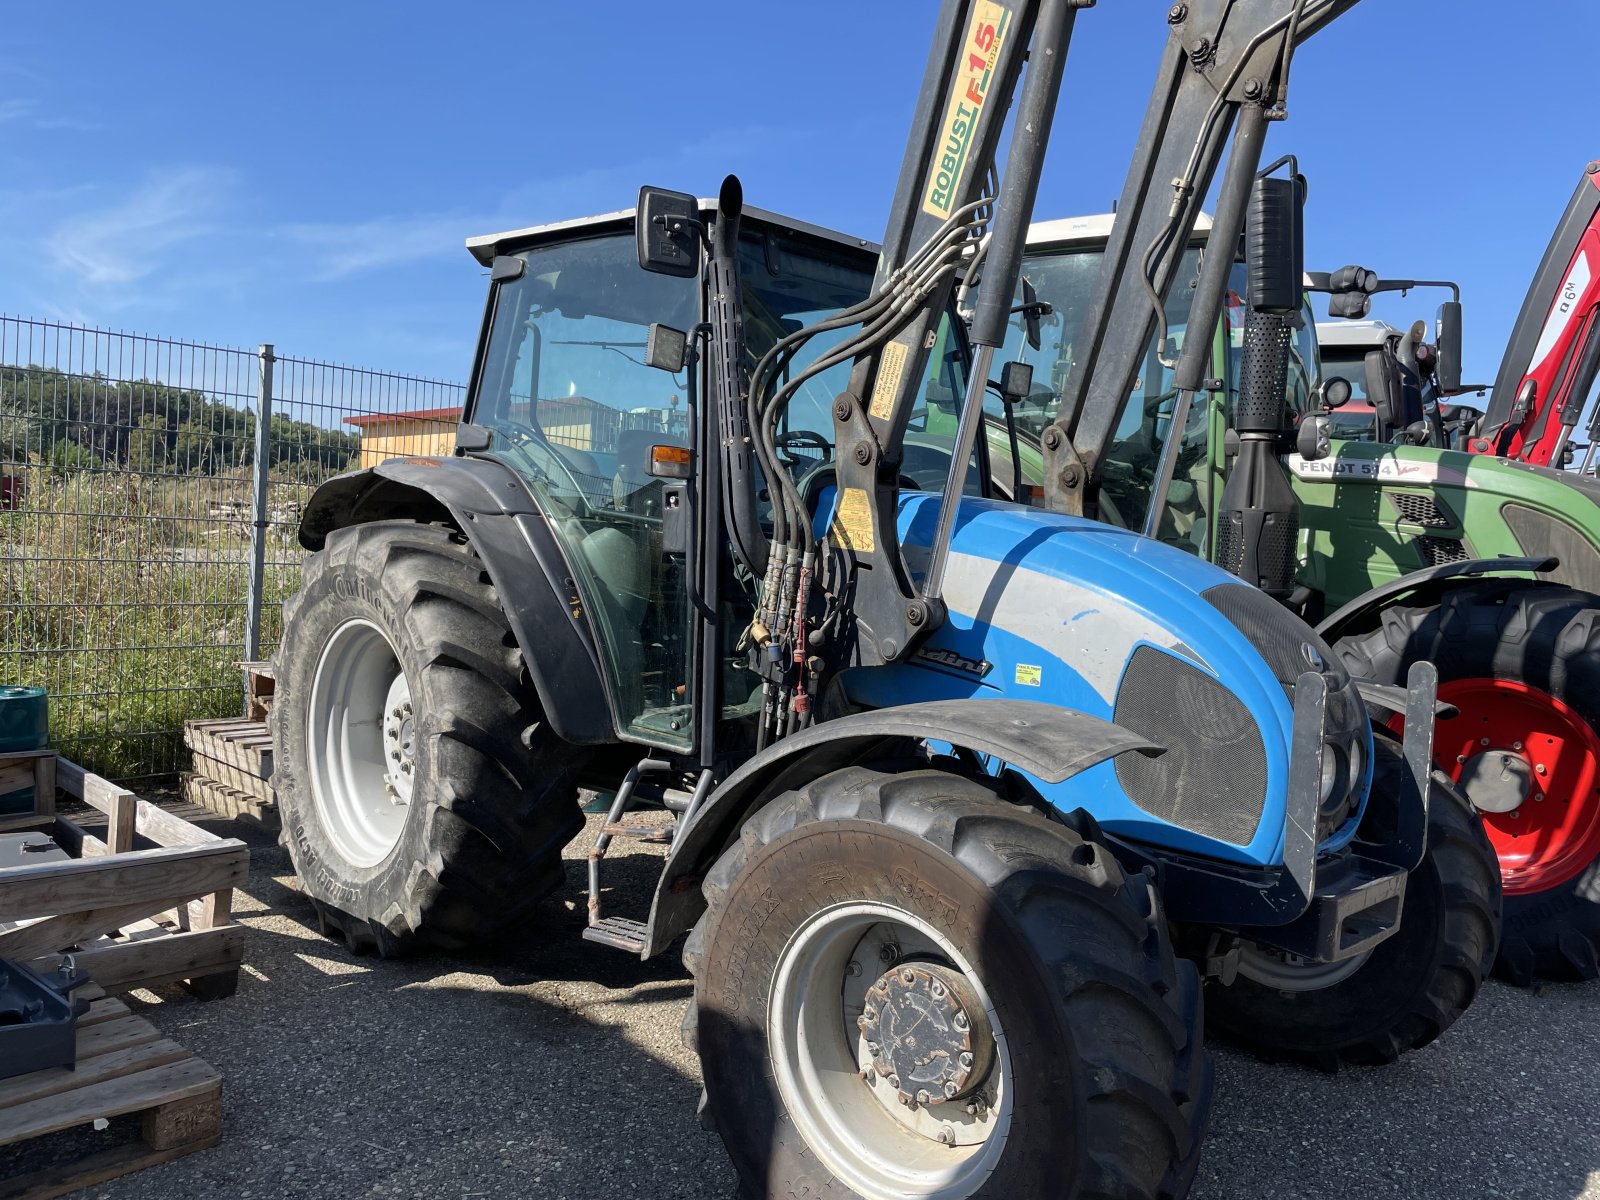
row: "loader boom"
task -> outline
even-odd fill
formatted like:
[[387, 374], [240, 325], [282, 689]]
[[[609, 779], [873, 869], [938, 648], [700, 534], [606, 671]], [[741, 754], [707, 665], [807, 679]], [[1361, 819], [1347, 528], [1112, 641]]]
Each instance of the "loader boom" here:
[[[1199, 213], [1233, 131], [1238, 130], [1218, 200], [1210, 244], [1234, 247], [1244, 231], [1247, 201], [1260, 163], [1268, 122], [1284, 117], [1290, 65], [1296, 47], [1350, 8], [1357, 0], [1197, 0], [1173, 5], [1168, 15], [1171, 33], [1119, 205], [1098, 288], [1077, 347], [1056, 421], [1043, 433], [1045, 503], [1055, 511], [1082, 515], [1093, 506], [1103, 459], [1116, 430]], [[1191, 329], [1213, 328], [1221, 312], [1232, 254], [1208, 255], [1187, 326]], [[1204, 346], [1191, 343], [1178, 366], [1179, 406], [1206, 384]]]

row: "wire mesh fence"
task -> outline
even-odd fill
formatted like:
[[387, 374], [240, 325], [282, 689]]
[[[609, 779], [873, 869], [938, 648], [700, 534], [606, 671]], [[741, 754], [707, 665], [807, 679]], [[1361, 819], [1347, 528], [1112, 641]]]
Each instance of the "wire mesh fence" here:
[[297, 583], [300, 552], [295, 536], [301, 507], [316, 485], [335, 473], [397, 455], [449, 452], [463, 396], [461, 385], [274, 355], [271, 345], [248, 350], [0, 316], [0, 682], [44, 686], [50, 691], [53, 743], [74, 760], [115, 779], [150, 780], [173, 777], [184, 767], [183, 721], [238, 712], [242, 661], [271, 653], [279, 634], [281, 602]]

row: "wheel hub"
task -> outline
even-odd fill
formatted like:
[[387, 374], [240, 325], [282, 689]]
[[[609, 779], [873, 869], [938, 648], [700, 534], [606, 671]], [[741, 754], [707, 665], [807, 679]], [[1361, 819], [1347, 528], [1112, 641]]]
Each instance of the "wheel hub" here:
[[416, 738], [415, 719], [408, 685], [403, 672], [396, 675], [388, 690], [382, 724], [386, 792], [394, 804], [409, 804], [414, 783]]
[[1473, 806], [1481, 812], [1501, 814], [1515, 812], [1534, 791], [1534, 767], [1520, 753], [1503, 749], [1492, 749], [1472, 756], [1461, 767], [1458, 784]]
[[873, 1071], [899, 1093], [900, 1102], [932, 1106], [969, 1096], [986, 1078], [993, 1059], [994, 1039], [988, 1029], [983, 1006], [963, 974], [938, 963], [904, 963], [884, 973], [866, 992], [866, 1006], [858, 1022], [871, 1054]]

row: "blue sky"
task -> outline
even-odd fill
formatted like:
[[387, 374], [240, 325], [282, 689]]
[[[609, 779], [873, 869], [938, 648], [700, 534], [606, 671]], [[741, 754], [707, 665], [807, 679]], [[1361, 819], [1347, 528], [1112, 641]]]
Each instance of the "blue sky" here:
[[[931, 33], [934, 0], [654, 3], [420, 5], [281, 1], [270, 6], [205, 3], [14, 5], [0, 34], [0, 311], [241, 345], [273, 340], [282, 352], [453, 379], [465, 378], [486, 284], [461, 242], [474, 234], [628, 207], [644, 181], [709, 194], [728, 170], [742, 175], [750, 202], [874, 238], [881, 234]], [[1274, 130], [1269, 153], [1297, 152], [1309, 176], [1308, 241], [1312, 267], [1359, 261], [1389, 276], [1451, 275], [1465, 287], [1469, 375], [1490, 378], [1529, 277], [1586, 159], [1600, 156], [1600, 133], [1585, 134], [1581, 53], [1600, 34], [1600, 6], [1589, 0], [1367, 0], [1304, 48], [1296, 62], [1289, 123]], [[1118, 193], [1165, 34], [1166, 0], [1106, 0], [1080, 17], [1037, 216], [1104, 211]], [[1377, 309], [1399, 321], [1426, 314], [1433, 296]]]

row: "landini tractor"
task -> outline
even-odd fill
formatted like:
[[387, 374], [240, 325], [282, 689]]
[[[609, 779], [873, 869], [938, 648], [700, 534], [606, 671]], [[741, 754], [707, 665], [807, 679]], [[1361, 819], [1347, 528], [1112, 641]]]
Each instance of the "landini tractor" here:
[[[1249, 996], [1258, 1021], [1292, 1048], [1378, 1060], [1430, 1039], [1470, 998], [1496, 938], [1493, 878], [1437, 892], [1470, 859], [1474, 826], [1429, 765], [1435, 683], [1424, 663], [1398, 688], [1354, 680], [1309, 626], [1258, 590], [1191, 554], [1100, 524], [992, 499], [981, 402], [1005, 330], [1077, 0], [945, 0], [882, 249], [745, 206], [732, 177], [714, 202], [645, 187], [634, 211], [473, 240], [491, 288], [454, 455], [389, 461], [322, 486], [303, 515], [304, 586], [286, 606], [273, 723], [285, 843], [327, 928], [360, 950], [462, 945], [535, 919], [580, 822], [579, 787], [616, 789], [609, 825], [648, 790], [679, 817], [648, 917], [605, 912], [605, 832], [590, 857], [588, 939], [646, 957], [683, 945], [696, 990], [684, 1026], [705, 1075], [704, 1110], [752, 1194], [772, 1197], [1183, 1196], [1195, 1171], [1211, 1093], [1200, 978], [1239, 979], [1246, 950], [1289, 981]], [[1206, 41], [1195, 72], [1218, 80], [1216, 126], [1277, 100], [1293, 50], [1354, 0], [1201, 0], [1174, 17], [1173, 38]], [[1354, 1002], [1389, 969], [1454, 989], [1447, 1006]], [[988, 280], [969, 327], [949, 317], [954, 290], [981, 259]], [[1411, 715], [1403, 742], [1372, 728], [1365, 700]], [[1427, 834], [1442, 810], [1461, 825], [1449, 846]], [[1014, 106], [1006, 164], [996, 163], [1003, 122]]]
[[[1352, 672], [1393, 684], [1417, 661], [1433, 662], [1441, 675], [1440, 697], [1461, 714], [1437, 725], [1435, 760], [1482, 813], [1499, 858], [1506, 896], [1500, 971], [1515, 981], [1595, 978], [1600, 966], [1600, 588], [1600, 485], [1590, 476], [1540, 465], [1559, 460], [1600, 367], [1599, 292], [1589, 281], [1600, 278], [1599, 190], [1588, 170], [1545, 255], [1515, 328], [1487, 414], [1475, 430], [1468, 412], [1439, 401], [1480, 389], [1460, 384], [1460, 310], [1442, 309], [1436, 346], [1419, 327], [1397, 332], [1359, 320], [1340, 341], [1372, 344], [1334, 353], [1334, 362], [1361, 364], [1354, 381], [1326, 366], [1318, 388], [1318, 345], [1309, 305], [1292, 334], [1287, 411], [1274, 420], [1274, 437], [1288, 468], [1297, 538], [1293, 581], [1281, 594], [1319, 627]], [[1149, 332], [1134, 400], [1148, 411], [1141, 424], [1125, 423], [1126, 449], [1108, 465], [1099, 514], [1224, 562], [1222, 493], [1233, 465], [1247, 287], [1243, 264], [1233, 264], [1221, 321], [1198, 327], [1189, 312], [1206, 231], [1202, 226], [1189, 245], [1163, 314], [1169, 334], [1214, 328], [1213, 338], [1183, 338], [1209, 361], [1204, 373], [1217, 385], [1193, 408], [1168, 456], [1174, 396]], [[1038, 296], [1054, 306], [1047, 346], [1037, 351], [1013, 335], [1020, 354], [1050, 385], [1015, 411], [1037, 440], [1082, 353], [1082, 316], [1093, 304], [1112, 224], [1108, 217], [1037, 223], [1025, 271]], [[1365, 315], [1362, 295], [1424, 286], [1349, 268], [1313, 279], [1342, 312]], [[1296, 452], [1294, 442], [1306, 414], [1326, 418], [1335, 443], [1325, 456]], [[1042, 480], [1042, 457], [1023, 434], [1023, 475]], [[1159, 469], [1170, 470], [1166, 504], [1150, 512]], [[1349, 416], [1350, 382], [1371, 411]], [[1000, 430], [1004, 414], [993, 406], [990, 427]]]

